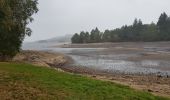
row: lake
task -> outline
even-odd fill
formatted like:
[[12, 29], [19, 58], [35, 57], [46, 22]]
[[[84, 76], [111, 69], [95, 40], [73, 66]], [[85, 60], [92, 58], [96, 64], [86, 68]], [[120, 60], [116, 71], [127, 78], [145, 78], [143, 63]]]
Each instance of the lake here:
[[[138, 49], [140, 48], [135, 49], [131, 49], [123, 47], [105, 48], [55, 48], [51, 46], [55, 45], [57, 44], [45, 43], [33, 43], [31, 44], [24, 44], [23, 49], [26, 50], [41, 50], [46, 51], [57, 52], [66, 54], [71, 57], [74, 61], [74, 62], [72, 65], [76, 66], [87, 67], [95, 69], [103, 70], [109, 72], [109, 73], [113, 73], [117, 72], [131, 74], [153, 74], [170, 75], [170, 63], [169, 59], [162, 59], [158, 57], [160, 54], [160, 47], [152, 49], [151, 47], [143, 47], [143, 49]], [[60, 44], [59, 44], [57, 45], [62, 45]], [[151, 57], [154, 56], [156, 56], [155, 57]], [[157, 57], [158, 59], [155, 59]]]

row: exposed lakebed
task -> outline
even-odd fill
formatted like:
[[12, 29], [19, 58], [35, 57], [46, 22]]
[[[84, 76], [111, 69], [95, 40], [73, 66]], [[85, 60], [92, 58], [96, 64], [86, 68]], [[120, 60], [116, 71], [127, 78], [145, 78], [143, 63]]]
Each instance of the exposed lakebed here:
[[76, 66], [85, 67], [96, 69], [99, 70], [103, 70], [110, 73], [119, 73], [136, 74], [153, 74], [170, 75], [170, 57], [169, 48], [165, 47], [161, 47], [157, 45], [152, 46], [148, 45], [143, 45], [139, 47], [130, 45], [129, 47], [127, 46], [119, 46], [115, 45], [117, 46], [106, 48], [69, 48], [51, 47], [47, 46], [42, 48], [37, 48], [33, 46], [30, 50], [36, 50], [34, 49], [41, 50], [47, 50], [53, 52], [58, 52], [63, 53], [68, 55], [72, 58], [74, 62], [70, 65]]

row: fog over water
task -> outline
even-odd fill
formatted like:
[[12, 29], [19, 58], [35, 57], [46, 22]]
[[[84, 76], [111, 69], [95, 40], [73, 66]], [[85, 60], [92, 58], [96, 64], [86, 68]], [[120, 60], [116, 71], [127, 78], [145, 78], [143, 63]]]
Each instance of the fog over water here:
[[106, 29], [112, 29], [120, 27], [125, 24], [129, 25], [132, 24], [132, 23], [135, 18], [139, 18], [142, 19], [143, 23], [151, 23], [151, 21], [155, 22], [159, 19], [158, 18], [162, 12], [166, 12], [169, 16], [170, 14], [170, 0], [39, 0], [39, 10], [38, 14], [34, 15], [34, 19], [35, 19], [33, 23], [29, 25], [33, 31], [32, 37], [28, 37], [24, 40], [27, 41], [33, 41], [52, 38], [52, 37], [61, 36], [67, 34], [73, 34], [77, 32], [79, 32], [83, 30], [85, 31], [89, 31], [93, 28], [97, 27], [102, 31]]

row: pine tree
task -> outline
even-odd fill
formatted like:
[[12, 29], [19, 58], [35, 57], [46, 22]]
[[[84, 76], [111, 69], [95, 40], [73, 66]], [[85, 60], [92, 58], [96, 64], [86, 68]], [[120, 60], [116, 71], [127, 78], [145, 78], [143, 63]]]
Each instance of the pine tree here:
[[86, 37], [85, 36], [86, 34], [83, 30], [80, 34], [80, 43], [86, 43], [86, 38], [85, 40]]
[[105, 30], [104, 34], [103, 32], [102, 41], [105, 42], [109, 42], [111, 40], [110, 31], [109, 30]]
[[85, 35], [85, 43], [90, 43], [90, 36], [89, 32], [86, 32]]
[[91, 31], [91, 33], [90, 38], [91, 42], [98, 43], [96, 42], [101, 42], [102, 40], [102, 35], [98, 28], [97, 27]]
[[161, 14], [157, 23], [157, 24], [159, 31], [160, 35], [159, 33], [160, 37], [160, 40], [168, 40], [170, 37], [169, 36], [168, 29], [169, 31], [168, 20], [168, 16], [165, 12]]
[[72, 43], [80, 43], [80, 37], [76, 32], [71, 39]]

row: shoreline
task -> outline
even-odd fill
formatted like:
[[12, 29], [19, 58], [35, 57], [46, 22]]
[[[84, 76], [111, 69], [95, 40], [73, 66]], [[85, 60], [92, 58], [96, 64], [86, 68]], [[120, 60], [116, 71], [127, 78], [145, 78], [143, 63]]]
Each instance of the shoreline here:
[[51, 46], [55, 48], [57, 47], [58, 49], [58, 47], [61, 48], [112, 48], [121, 46], [124, 47], [134, 47], [138, 46], [136, 47], [147, 46], [152, 46], [150, 47], [155, 46], [165, 47], [170, 44], [170, 41], [159, 41], [157, 42], [110, 42], [96, 43], [86, 43], [82, 44], [84, 43], [80, 44], [82, 43], [78, 44], [73, 44], [71, 43], [58, 45], [56, 46]]
[[74, 66], [70, 67], [66, 66], [62, 66], [58, 67], [59, 66], [54, 67], [53, 65], [53, 68], [61, 69], [62, 71], [70, 73], [77, 74], [93, 78], [94, 79], [105, 81], [115, 82], [116, 83], [128, 86], [135, 89], [149, 92], [155, 95], [169, 97], [170, 99], [170, 77], [165, 77], [154, 75], [136, 74], [132, 74], [114, 73], [108, 73], [103, 71], [91, 69], [86, 67], [78, 67]]
[[133, 74], [115, 73], [109, 73], [105, 71], [98, 70], [86, 67], [76, 66], [70, 66], [69, 64], [73, 62], [71, 58], [66, 55], [59, 53], [55, 53], [39, 51], [22, 51], [21, 53], [16, 56], [14, 61], [17, 62], [29, 63], [35, 65], [53, 68], [59, 71], [71, 73], [75, 74], [79, 74], [85, 76], [90, 77], [94, 79], [105, 81], [108, 81], [117, 83], [129, 86], [135, 89], [149, 92], [155, 95], [161, 96], [170, 97], [170, 77], [163, 77], [158, 75], [154, 75], [150, 74], [151, 75], [137, 74]]

